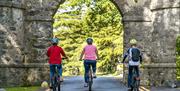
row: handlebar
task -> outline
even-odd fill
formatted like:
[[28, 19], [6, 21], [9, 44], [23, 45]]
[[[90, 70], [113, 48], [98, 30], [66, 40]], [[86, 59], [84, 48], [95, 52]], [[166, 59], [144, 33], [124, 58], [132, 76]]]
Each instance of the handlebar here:
[[62, 60], [67, 59], [69, 58], [67, 57], [62, 57]]

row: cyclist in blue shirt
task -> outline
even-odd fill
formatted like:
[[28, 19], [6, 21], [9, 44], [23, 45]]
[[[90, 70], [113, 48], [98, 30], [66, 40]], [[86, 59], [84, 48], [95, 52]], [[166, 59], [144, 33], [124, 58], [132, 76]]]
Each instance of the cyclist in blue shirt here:
[[129, 63], [128, 69], [129, 67], [128, 72], [128, 89], [131, 89], [131, 83], [132, 81], [131, 82], [132, 78], [131, 80], [132, 76], [132, 72], [133, 68], [134, 68], [136, 72], [138, 77], [139, 77], [139, 66], [141, 62], [142, 64], [142, 56], [140, 51], [138, 47], [137, 49], [137, 43], [136, 39], [131, 39], [130, 41], [131, 47], [128, 49], [123, 58], [123, 62], [122, 60], [123, 64], [125, 60], [128, 56], [128, 65]]

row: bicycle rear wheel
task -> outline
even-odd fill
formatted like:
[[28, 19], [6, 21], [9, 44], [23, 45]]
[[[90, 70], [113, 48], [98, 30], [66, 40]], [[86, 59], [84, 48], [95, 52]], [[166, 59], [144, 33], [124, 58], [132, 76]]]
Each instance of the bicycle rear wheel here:
[[90, 69], [89, 76], [89, 82], [88, 83], [89, 87], [89, 91], [92, 91], [92, 86], [93, 82], [92, 71]]
[[90, 79], [88, 83], [89, 87], [89, 91], [93, 90], [92, 89], [92, 79], [90, 77], [91, 81]]
[[57, 83], [58, 91], [61, 91], [61, 83], [60, 78], [61, 80], [60, 76], [58, 76]]
[[61, 91], [61, 82], [59, 80], [57, 86], [58, 84], [58, 91]]
[[135, 80], [133, 84], [132, 89], [131, 91], [139, 91], [139, 86], [140, 82], [137, 80]]
[[56, 91], [57, 83], [57, 79], [58, 78], [54, 77], [53, 87], [53, 91]]

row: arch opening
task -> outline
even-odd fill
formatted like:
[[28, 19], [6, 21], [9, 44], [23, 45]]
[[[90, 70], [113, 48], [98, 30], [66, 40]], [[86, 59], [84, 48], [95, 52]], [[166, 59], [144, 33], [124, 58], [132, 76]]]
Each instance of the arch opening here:
[[[54, 16], [55, 21], [53, 25], [53, 35], [61, 39], [59, 45], [63, 47], [67, 54], [70, 58], [71, 62], [65, 62], [65, 67], [64, 65], [65, 71], [65, 76], [66, 74], [75, 75], [82, 74], [83, 72], [82, 62], [77, 63], [81, 52], [83, 48], [86, 44], [85, 42], [86, 38], [91, 37], [94, 39], [94, 43], [97, 47], [99, 49], [99, 53], [101, 60], [100, 59], [97, 65], [99, 74], [102, 74], [115, 73], [119, 75], [119, 72], [123, 73], [122, 66], [123, 65], [117, 65], [118, 61], [121, 61], [121, 57], [123, 52], [123, 26], [121, 21], [122, 19], [121, 13], [117, 8], [117, 7], [113, 2], [105, 0], [100, 0], [96, 1], [94, 0], [90, 0], [90, 2], [82, 0], [78, 0], [75, 2], [71, 2], [74, 0], [68, 0], [59, 6], [59, 8]], [[77, 72], [72, 72], [75, 70]], [[73, 74], [76, 73], [79, 72], [78, 74]], [[121, 70], [119, 71], [116, 70]]]

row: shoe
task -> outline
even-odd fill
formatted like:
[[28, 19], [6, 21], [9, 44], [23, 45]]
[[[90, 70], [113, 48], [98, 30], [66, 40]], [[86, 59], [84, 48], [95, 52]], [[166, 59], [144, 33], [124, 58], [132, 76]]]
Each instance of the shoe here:
[[130, 87], [128, 87], [128, 91], [132, 91]]
[[60, 77], [60, 82], [63, 82], [63, 77]]
[[88, 83], [86, 83], [85, 82], [84, 87], [88, 87]]
[[49, 88], [52, 89], [53, 88], [51, 83], [50, 82]]
[[95, 73], [93, 73], [92, 76], [93, 78], [97, 78]]

